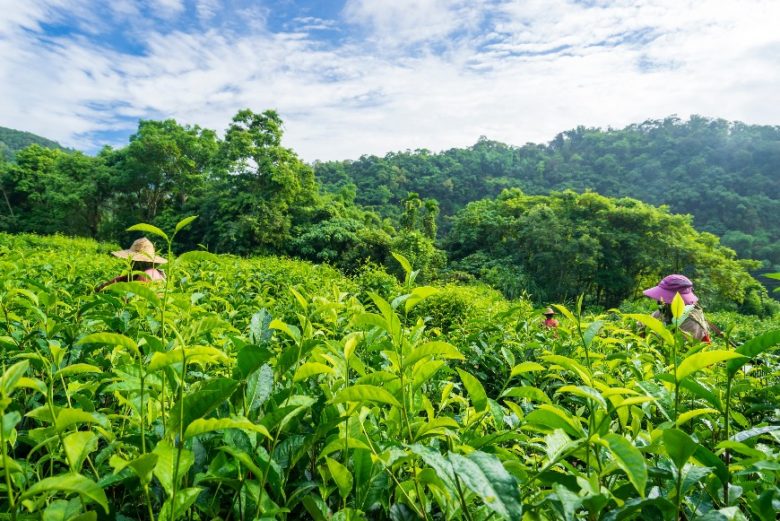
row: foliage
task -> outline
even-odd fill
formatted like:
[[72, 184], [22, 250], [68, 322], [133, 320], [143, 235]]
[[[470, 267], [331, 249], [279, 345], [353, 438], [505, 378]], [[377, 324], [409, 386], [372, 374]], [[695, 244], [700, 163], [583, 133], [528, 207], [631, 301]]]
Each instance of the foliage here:
[[[164, 285], [126, 283], [95, 293], [90, 289], [121, 266], [106, 253], [113, 247], [86, 240], [0, 235], [0, 462], [0, 508], [12, 519], [95, 519], [99, 516], [138, 519], [604, 519], [687, 519], [698, 517], [773, 520], [780, 497], [780, 423], [777, 400], [780, 332], [776, 326], [733, 351], [720, 337], [710, 346], [695, 343], [643, 315], [583, 314], [581, 298], [572, 310], [560, 305], [561, 325], [555, 332], [541, 328], [539, 314], [526, 302], [510, 303], [484, 289], [416, 286], [408, 258], [398, 257], [406, 275], [401, 294], [382, 298], [327, 267], [276, 258], [243, 259], [194, 251], [174, 258], [170, 245], [196, 223], [183, 221], [165, 232], [146, 225], [132, 227], [149, 234], [171, 257]], [[460, 313], [447, 331], [433, 322], [451, 311]], [[647, 322], [650, 334], [634, 332], [638, 317]]]
[[617, 306], [623, 299], [637, 294], [639, 288], [653, 285], [667, 273], [687, 273], [696, 283], [697, 291], [710, 306], [722, 306], [725, 301], [743, 302], [748, 290], [760, 291], [760, 287], [746, 270], [755, 264], [735, 259], [734, 251], [720, 245], [715, 235], [695, 232], [688, 217], [673, 214], [632, 199], [610, 199], [591, 192], [580, 194], [569, 191], [543, 196], [531, 196], [514, 189], [503, 192], [498, 198], [471, 203], [454, 217], [446, 245], [453, 267], [485, 278], [511, 296], [523, 287], [541, 301], [569, 300], [579, 293], [587, 294], [592, 302], [608, 307]]
[[390, 153], [383, 157], [365, 156], [356, 161], [324, 162], [316, 165], [316, 173], [325, 186], [333, 190], [351, 184], [356, 187], [356, 201], [396, 220], [400, 218], [399, 207], [409, 192], [437, 200], [444, 218], [454, 215], [472, 201], [495, 197], [505, 188], [519, 188], [529, 194], [543, 194], [570, 189], [580, 192], [591, 190], [607, 196], [635, 198], [654, 205], [668, 205], [672, 213], [693, 214], [696, 228], [719, 236], [742, 257], [759, 259], [780, 267], [780, 221], [774, 217], [780, 213], [780, 180], [777, 166], [780, 161], [780, 127], [753, 125], [694, 116], [685, 122], [673, 116], [660, 120], [650, 120], [621, 129], [576, 128], [559, 134], [549, 143], [512, 146], [482, 138], [472, 147], [435, 153], [425, 150]]

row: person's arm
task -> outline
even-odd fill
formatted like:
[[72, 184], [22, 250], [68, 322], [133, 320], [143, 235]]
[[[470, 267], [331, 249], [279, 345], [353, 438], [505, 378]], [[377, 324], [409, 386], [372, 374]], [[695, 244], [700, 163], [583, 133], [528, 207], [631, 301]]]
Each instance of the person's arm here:
[[122, 275], [101, 284], [95, 288], [95, 292], [99, 292], [106, 287], [117, 282], [125, 282], [127, 281], [127, 277], [126, 275]]

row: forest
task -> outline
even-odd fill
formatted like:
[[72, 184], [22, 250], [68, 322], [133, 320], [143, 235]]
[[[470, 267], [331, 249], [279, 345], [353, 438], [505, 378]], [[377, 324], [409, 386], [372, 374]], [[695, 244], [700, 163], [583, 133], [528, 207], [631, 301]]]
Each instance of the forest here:
[[638, 290], [669, 272], [682, 271], [698, 281], [710, 308], [735, 310], [765, 316], [778, 311], [765, 286], [774, 282], [758, 274], [776, 265], [779, 227], [776, 164], [780, 164], [778, 129], [696, 118], [684, 123], [672, 118], [613, 131], [579, 129], [558, 135], [550, 144], [512, 147], [482, 139], [473, 148], [434, 153], [420, 151], [361, 158], [357, 161], [307, 164], [283, 144], [283, 122], [276, 112], [238, 111], [221, 136], [214, 130], [166, 121], [143, 120], [124, 148], [106, 147], [94, 156], [54, 146], [20, 133], [6, 145], [13, 153], [0, 162], [0, 232], [60, 234], [123, 242], [130, 240], [127, 227], [140, 221], [168, 229], [187, 215], [199, 215], [186, 239], [177, 240], [173, 247], [243, 255], [282, 255], [329, 264], [350, 275], [370, 263], [401, 276], [392, 251], [406, 256], [420, 272], [420, 281], [484, 281], [511, 299], [524, 295], [538, 302], [568, 301], [583, 293], [588, 304], [611, 308], [638, 295]]
[[443, 216], [452, 216], [471, 201], [496, 196], [505, 188], [518, 188], [535, 195], [570, 189], [580, 192], [591, 190], [609, 197], [630, 197], [655, 205], [666, 205], [673, 213], [693, 215], [696, 229], [718, 235], [725, 245], [736, 250], [741, 257], [763, 260], [768, 267], [780, 267], [780, 147], [780, 127], [751, 125], [693, 115], [687, 122], [675, 117], [648, 121], [621, 129], [576, 128], [559, 134], [549, 143], [512, 146], [482, 138], [472, 147], [435, 153], [424, 150], [390, 153], [384, 157], [364, 156], [355, 161], [327, 162], [315, 164], [316, 176], [325, 186], [334, 188], [355, 185], [358, 203], [374, 209], [384, 216], [399, 217], [399, 203], [411, 192], [438, 200]]

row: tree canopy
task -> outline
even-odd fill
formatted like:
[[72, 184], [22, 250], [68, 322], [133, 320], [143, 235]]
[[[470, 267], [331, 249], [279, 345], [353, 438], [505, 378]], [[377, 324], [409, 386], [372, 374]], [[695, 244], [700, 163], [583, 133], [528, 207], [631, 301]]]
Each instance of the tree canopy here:
[[[334, 190], [350, 184], [355, 186], [357, 201], [398, 222], [402, 203], [409, 192], [437, 200], [443, 217], [451, 216], [471, 201], [497, 196], [503, 189], [517, 187], [530, 194], [542, 194], [569, 189], [581, 192], [588, 190], [615, 197], [632, 197], [654, 205], [666, 205], [675, 213], [692, 214], [696, 228], [717, 235], [744, 258], [755, 258], [780, 268], [780, 162], [780, 127], [752, 125], [694, 116], [686, 121], [673, 117], [608, 130], [580, 127], [560, 134], [546, 145], [528, 144], [516, 147], [482, 138], [472, 147], [435, 153], [425, 150], [390, 153], [383, 157], [365, 156], [355, 161], [327, 162], [315, 164], [315, 171], [325, 187]], [[441, 226], [449, 227], [446, 218]]]
[[756, 266], [755, 262], [736, 259], [734, 251], [721, 245], [717, 236], [693, 229], [690, 216], [670, 214], [667, 208], [657, 208], [630, 198], [611, 199], [592, 192], [578, 194], [569, 190], [548, 195], [528, 195], [517, 189], [504, 190], [497, 198], [472, 202], [455, 215], [445, 244], [453, 269], [460, 270], [488, 281], [512, 297], [519, 291], [527, 291], [542, 301], [566, 301], [584, 292], [592, 302], [608, 307], [618, 306], [622, 300], [637, 295], [640, 288], [653, 285], [667, 273], [683, 273], [695, 280], [697, 291], [711, 305], [722, 304], [724, 299], [743, 303], [747, 292], [761, 290], [747, 270]]

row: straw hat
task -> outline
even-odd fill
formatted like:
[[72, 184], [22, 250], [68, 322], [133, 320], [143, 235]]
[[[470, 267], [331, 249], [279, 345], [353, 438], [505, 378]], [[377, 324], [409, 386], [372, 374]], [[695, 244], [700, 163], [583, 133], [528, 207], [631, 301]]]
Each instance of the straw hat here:
[[555, 313], [556, 312], [551, 309], [553, 308], [547, 307], [543, 313], [543, 315], [554, 315]]
[[153, 243], [146, 238], [142, 237], [134, 241], [129, 249], [112, 252], [113, 255], [120, 258], [129, 258], [134, 261], [143, 262], [149, 262], [155, 264], [163, 264], [168, 263], [166, 259], [156, 255]]

